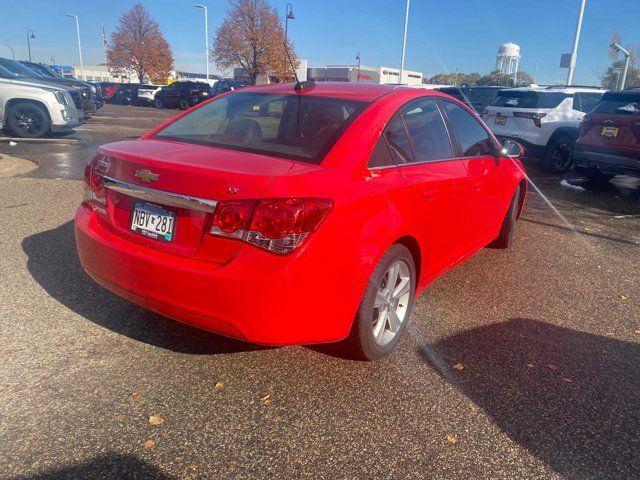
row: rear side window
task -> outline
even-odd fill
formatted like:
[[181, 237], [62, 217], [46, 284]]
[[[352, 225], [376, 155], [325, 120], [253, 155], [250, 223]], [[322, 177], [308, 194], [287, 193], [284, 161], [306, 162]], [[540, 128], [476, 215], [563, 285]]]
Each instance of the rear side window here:
[[506, 90], [500, 91], [491, 106], [514, 108], [555, 108], [566, 98], [571, 96], [567, 94], [558, 92], [513, 91]]
[[409, 163], [413, 161], [413, 156], [411, 146], [404, 123], [400, 115], [396, 115], [389, 124], [384, 134], [385, 138], [386, 139], [394, 161], [397, 164]]
[[172, 123], [156, 134], [154, 138], [164, 138], [189, 143], [193, 143], [294, 159], [311, 163], [319, 163], [343, 132], [368, 104], [367, 102], [307, 95], [237, 92], [206, 104]]
[[598, 103], [602, 97], [602, 94], [592, 93], [575, 93], [573, 100], [573, 109], [586, 113], [590, 112]]
[[492, 154], [493, 148], [493, 143], [484, 127], [467, 111], [458, 105], [448, 101], [442, 101], [441, 103], [451, 126], [457, 138], [461, 148], [462, 157], [484, 156]]
[[593, 113], [610, 114], [623, 114], [640, 115], [640, 93], [607, 93], [602, 98], [593, 111]]

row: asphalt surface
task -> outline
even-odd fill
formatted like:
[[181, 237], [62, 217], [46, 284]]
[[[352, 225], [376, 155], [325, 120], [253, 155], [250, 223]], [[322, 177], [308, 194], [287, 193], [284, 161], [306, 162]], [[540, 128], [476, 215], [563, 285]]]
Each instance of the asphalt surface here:
[[[500, 479], [628, 479], [640, 477], [640, 252], [640, 186], [636, 179], [621, 177], [605, 187], [594, 187], [572, 172], [569, 183], [540, 173], [535, 160], [525, 161], [529, 173], [553, 208], [531, 188], [513, 247], [506, 251], [486, 249], [439, 279], [416, 302], [409, 329], [396, 354], [374, 364], [347, 360], [333, 346], [264, 348], [238, 342], [187, 327], [144, 310], [102, 289], [81, 272], [75, 251], [72, 217], [81, 197], [81, 170], [99, 143], [133, 137], [175, 112], [108, 106], [73, 134], [39, 143], [0, 141], [0, 153], [35, 161], [39, 168], [16, 178], [0, 179], [0, 479], [119, 478], [268, 478], [359, 479], [369, 478]], [[165, 420], [156, 426], [149, 422], [151, 415]]]

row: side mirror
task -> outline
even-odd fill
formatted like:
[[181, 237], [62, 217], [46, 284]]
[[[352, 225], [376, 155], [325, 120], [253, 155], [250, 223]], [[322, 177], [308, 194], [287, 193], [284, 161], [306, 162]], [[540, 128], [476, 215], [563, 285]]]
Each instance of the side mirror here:
[[506, 139], [502, 144], [502, 148], [500, 152], [503, 155], [511, 158], [515, 158], [519, 157], [524, 156], [525, 152], [524, 147], [519, 143], [510, 139]]

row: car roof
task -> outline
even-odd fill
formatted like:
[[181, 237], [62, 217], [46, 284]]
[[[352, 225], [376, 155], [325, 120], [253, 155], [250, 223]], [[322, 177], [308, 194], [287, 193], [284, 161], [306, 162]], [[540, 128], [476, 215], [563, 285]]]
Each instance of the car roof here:
[[[382, 96], [399, 88], [403, 89], [408, 87], [393, 85], [387, 85], [346, 82], [316, 82], [313, 87], [305, 87], [302, 94], [306, 96], [318, 96], [349, 99], [371, 102]], [[292, 94], [298, 93], [294, 89], [296, 83], [287, 83], [285, 84], [275, 84], [244, 87], [241, 92]]]

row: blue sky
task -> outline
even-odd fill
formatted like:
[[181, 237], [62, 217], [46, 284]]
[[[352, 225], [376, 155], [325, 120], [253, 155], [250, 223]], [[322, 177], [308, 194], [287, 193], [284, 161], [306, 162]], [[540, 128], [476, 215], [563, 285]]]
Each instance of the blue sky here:
[[[567, 72], [558, 67], [560, 54], [571, 49], [580, 0], [412, 0], [407, 43], [406, 68], [422, 71], [427, 75], [454, 70], [485, 73], [493, 68], [498, 45], [511, 40], [521, 46], [521, 69], [533, 74], [537, 60], [541, 60], [537, 78], [542, 84], [563, 82]], [[310, 67], [330, 64], [353, 63], [356, 52], [360, 51], [363, 65], [399, 66], [405, 0], [292, 0], [296, 20], [289, 22], [289, 33], [300, 57], [308, 59]], [[101, 22], [108, 33], [116, 26], [119, 16], [133, 5], [134, 0], [0, 0], [0, 56], [10, 57], [11, 53], [5, 43], [12, 45], [18, 58], [27, 58], [26, 29], [33, 29], [37, 38], [31, 42], [33, 60], [48, 61], [52, 56], [58, 64], [78, 64], [74, 21], [63, 14], [79, 14], [84, 61], [86, 65], [99, 63], [103, 58], [100, 34]], [[612, 29], [618, 29], [625, 45], [640, 45], [640, 0], [587, 0], [574, 83], [595, 84], [608, 65], [607, 45]], [[176, 68], [204, 72], [202, 11], [191, 6], [197, 1], [179, 0], [144, 0], [144, 4], [158, 22], [173, 49]], [[209, 5], [209, 30], [212, 35], [229, 7], [227, 0], [201, 0]], [[287, 1], [272, 0], [273, 4], [283, 13]]]

